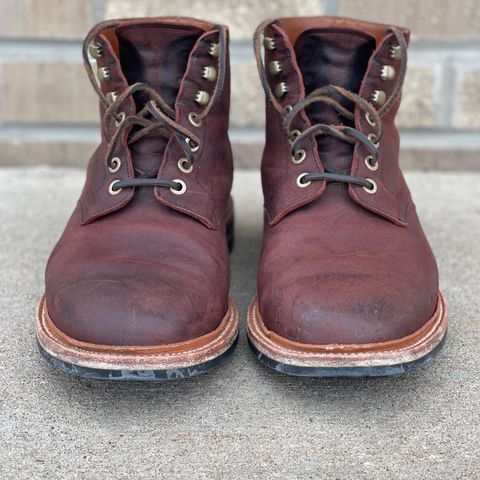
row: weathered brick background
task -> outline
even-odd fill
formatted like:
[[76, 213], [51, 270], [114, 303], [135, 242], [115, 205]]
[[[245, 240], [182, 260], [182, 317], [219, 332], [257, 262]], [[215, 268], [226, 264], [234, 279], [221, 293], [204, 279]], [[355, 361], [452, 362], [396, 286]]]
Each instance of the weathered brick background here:
[[231, 27], [232, 90], [231, 137], [233, 141], [237, 166], [255, 168], [259, 166], [263, 137], [263, 98], [253, 58], [251, 37], [255, 27], [264, 18], [294, 15], [338, 15], [402, 25], [411, 28], [413, 33], [409, 57], [409, 70], [404, 90], [404, 98], [398, 121], [402, 136], [402, 163], [407, 168], [480, 169], [480, 0], [278, 0], [274, 2], [245, 0], [0, 0], [0, 165], [27, 165], [31, 164], [84, 165], [98, 140], [98, 123], [97, 101], [83, 71], [81, 60], [81, 40], [93, 24], [105, 18], [159, 15], [188, 15], [226, 23]]

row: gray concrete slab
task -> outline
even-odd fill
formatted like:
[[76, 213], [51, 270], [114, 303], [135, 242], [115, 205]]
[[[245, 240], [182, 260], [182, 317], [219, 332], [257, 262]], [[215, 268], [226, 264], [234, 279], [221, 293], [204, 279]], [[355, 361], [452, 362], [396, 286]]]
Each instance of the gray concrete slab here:
[[450, 329], [446, 347], [432, 366], [402, 377], [366, 380], [327, 380], [291, 378], [269, 371], [254, 360], [245, 341], [245, 317], [247, 305], [255, 291], [255, 275], [261, 237], [262, 203], [259, 178], [256, 172], [238, 172], [234, 190], [237, 212], [237, 240], [234, 254], [232, 294], [240, 306], [243, 332], [237, 350], [226, 364], [206, 376], [160, 385], [107, 384], [70, 378], [55, 371], [39, 357], [35, 347], [34, 319], [37, 302], [42, 292], [44, 264], [78, 196], [84, 173], [76, 170], [34, 168], [0, 170], [0, 249], [2, 313], [0, 317], [0, 368], [1, 376], [0, 415], [0, 479], [135, 479], [140, 478], [237, 479], [480, 479], [480, 377], [479, 373], [480, 341], [480, 174], [412, 173], [407, 174], [422, 220], [439, 262], [442, 288], [448, 302]]

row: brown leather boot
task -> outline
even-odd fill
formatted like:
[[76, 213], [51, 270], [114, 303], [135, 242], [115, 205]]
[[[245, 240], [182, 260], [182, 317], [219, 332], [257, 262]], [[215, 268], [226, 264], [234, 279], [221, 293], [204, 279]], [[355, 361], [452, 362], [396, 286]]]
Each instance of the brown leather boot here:
[[[406, 69], [409, 32], [405, 29], [338, 18], [319, 17], [315, 18], [289, 18], [264, 22], [255, 33], [255, 47], [261, 79], [267, 97], [267, 129], [262, 174], [266, 213], [263, 247], [258, 280], [258, 296], [251, 304], [248, 321], [249, 337], [253, 350], [263, 363], [281, 372], [305, 376], [378, 376], [405, 372], [428, 363], [440, 348], [446, 332], [445, 304], [438, 288], [438, 275], [435, 260], [423, 232], [398, 163], [399, 138], [394, 122]], [[262, 37], [265, 49], [264, 62], [261, 53]]]
[[[232, 179], [232, 156], [227, 132], [228, 126], [230, 82], [227, 27], [190, 19], [170, 18], [105, 21], [92, 29], [85, 41], [84, 57], [88, 75], [100, 99], [102, 141], [89, 163], [86, 182], [78, 204], [49, 260], [46, 272], [46, 293], [39, 306], [37, 333], [41, 351], [51, 364], [63, 371], [91, 378], [130, 380], [162, 380], [192, 376], [207, 371], [233, 350], [237, 336], [237, 313], [235, 305], [229, 299], [229, 269], [228, 246], [232, 222], [230, 194]], [[96, 80], [88, 55], [96, 61]]]

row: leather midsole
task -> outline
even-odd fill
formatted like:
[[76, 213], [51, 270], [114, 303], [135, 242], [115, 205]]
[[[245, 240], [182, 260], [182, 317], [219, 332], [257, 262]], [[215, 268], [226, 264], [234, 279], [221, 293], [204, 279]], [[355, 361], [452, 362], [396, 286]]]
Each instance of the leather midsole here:
[[187, 367], [203, 363], [220, 355], [230, 347], [238, 334], [238, 313], [234, 302], [230, 301], [229, 308], [221, 323], [214, 331], [200, 337], [188, 341], [156, 346], [122, 346], [100, 345], [79, 341], [68, 336], [59, 330], [48, 315], [44, 297], [40, 301], [37, 318], [37, 337], [42, 347], [53, 356], [65, 362], [92, 368], [119, 369], [158, 369]]
[[260, 315], [257, 297], [253, 300], [250, 306], [248, 316], [248, 333], [251, 340], [260, 351], [269, 357], [287, 364], [311, 366], [333, 366], [388, 365], [407, 362], [420, 358], [430, 352], [442, 339], [446, 331], [446, 309], [443, 297], [439, 291], [436, 310], [433, 315], [420, 329], [405, 337], [385, 342], [362, 344], [329, 344], [319, 345], [296, 342], [283, 337], [267, 329]]

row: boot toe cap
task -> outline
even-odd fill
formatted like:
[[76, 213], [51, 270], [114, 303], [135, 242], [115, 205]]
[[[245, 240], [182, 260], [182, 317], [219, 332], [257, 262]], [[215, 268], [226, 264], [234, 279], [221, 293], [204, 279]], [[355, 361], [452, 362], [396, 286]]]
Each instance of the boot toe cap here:
[[209, 302], [177, 282], [169, 282], [161, 278], [125, 278], [121, 280], [96, 280], [84, 281], [61, 288], [53, 294], [47, 292], [46, 301], [49, 314], [56, 326], [64, 333], [74, 339], [92, 344], [122, 346], [151, 346], [168, 344], [191, 340], [214, 330], [222, 319], [226, 309], [218, 300]]
[[278, 334], [292, 341], [321, 345], [326, 344], [358, 344], [379, 343], [399, 339], [411, 334], [423, 326], [433, 315], [436, 305], [438, 292], [433, 288], [429, 291], [414, 284], [408, 287], [396, 288], [384, 282], [372, 281], [352, 285], [352, 279], [346, 279], [332, 282], [324, 279], [311, 287], [300, 289], [294, 296], [276, 295], [266, 296], [261, 303], [262, 318], [268, 328]]

